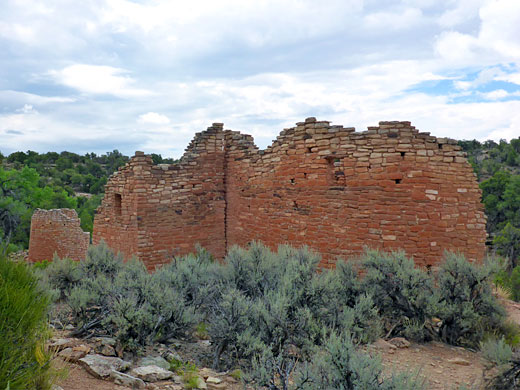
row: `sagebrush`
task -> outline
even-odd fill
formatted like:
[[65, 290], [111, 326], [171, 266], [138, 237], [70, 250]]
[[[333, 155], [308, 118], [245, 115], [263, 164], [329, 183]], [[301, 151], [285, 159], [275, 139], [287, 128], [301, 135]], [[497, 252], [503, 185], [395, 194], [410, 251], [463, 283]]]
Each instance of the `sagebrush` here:
[[[357, 344], [371, 342], [382, 336], [402, 336], [417, 341], [439, 339], [454, 345], [478, 347], [485, 334], [504, 335], [506, 340], [516, 341], [516, 332], [503, 322], [505, 313], [491, 293], [492, 267], [470, 263], [462, 256], [448, 253], [436, 274], [417, 267], [403, 252], [388, 253], [368, 250], [357, 263], [339, 261], [333, 270], [319, 269], [320, 257], [309, 249], [280, 246], [276, 252], [260, 243], [253, 242], [246, 248], [233, 247], [222, 263], [214, 261], [207, 251], [199, 248], [197, 253], [176, 259], [150, 274], [141, 262], [135, 259], [125, 262], [104, 244], [90, 248], [85, 262], [76, 263], [62, 260], [42, 271], [47, 275], [43, 278], [69, 308], [77, 328], [75, 335], [102, 334], [115, 337], [121, 348], [134, 351], [154, 342], [164, 342], [173, 337], [209, 337], [213, 351], [213, 366], [218, 369], [241, 367], [247, 374], [243, 377], [272, 388], [288, 389], [290, 376], [307, 374], [307, 381], [297, 388], [328, 388], [332, 386], [346, 386], [333, 367], [352, 364], [352, 378], [358, 378], [360, 385], [348, 384], [348, 389], [362, 388], [371, 381], [381, 388], [406, 388], [420, 385], [418, 379], [408, 376], [381, 379], [378, 363], [365, 356], [352, 355]], [[441, 328], [431, 326], [434, 317]]]

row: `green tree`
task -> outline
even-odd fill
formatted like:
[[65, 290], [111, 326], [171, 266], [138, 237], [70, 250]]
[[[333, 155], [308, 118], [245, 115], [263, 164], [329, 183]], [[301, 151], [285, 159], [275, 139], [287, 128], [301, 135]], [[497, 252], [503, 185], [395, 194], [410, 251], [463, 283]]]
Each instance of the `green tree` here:
[[73, 168], [73, 165], [72, 160], [69, 159], [65, 157], [60, 157], [56, 162], [56, 168], [60, 171], [62, 172], [67, 169], [72, 168]]
[[503, 202], [500, 206], [501, 210], [504, 212], [505, 220], [509, 222], [518, 227], [520, 227], [520, 175], [512, 175], [504, 191], [503, 198]]
[[508, 222], [504, 228], [500, 231], [494, 239], [493, 243], [496, 247], [499, 254], [506, 257], [510, 260], [512, 269], [518, 265], [518, 260], [520, 256], [520, 229], [516, 228], [512, 224]]
[[56, 208], [75, 208], [77, 205], [77, 200], [69, 196], [63, 188], [55, 188], [48, 186], [41, 186], [40, 177], [35, 169], [25, 166], [20, 170], [13, 169], [5, 170], [0, 166], [0, 216], [0, 234], [4, 250], [9, 242], [21, 247], [27, 247], [29, 236], [31, 217], [34, 209], [39, 208], [47, 209]]
[[511, 173], [502, 170], [497, 172], [489, 179], [484, 181], [479, 185], [482, 190], [482, 197], [488, 219], [487, 223], [488, 225], [488, 232], [494, 232], [502, 226], [506, 219], [505, 213], [504, 196], [507, 187], [511, 179]]

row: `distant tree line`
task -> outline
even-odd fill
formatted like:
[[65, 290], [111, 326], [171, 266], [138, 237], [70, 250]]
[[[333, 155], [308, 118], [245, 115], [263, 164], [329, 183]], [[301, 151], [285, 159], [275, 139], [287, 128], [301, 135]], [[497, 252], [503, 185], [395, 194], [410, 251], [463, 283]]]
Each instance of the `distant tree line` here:
[[498, 142], [490, 141], [480, 142], [475, 140], [469, 141], [459, 141], [459, 145], [467, 152], [469, 161], [472, 165], [479, 180], [482, 193], [482, 198], [487, 217], [487, 231], [498, 253], [506, 257], [509, 261], [508, 268], [513, 269], [519, 265], [520, 251], [520, 137], [508, 142], [502, 139]]
[[[7, 156], [0, 153], [0, 252], [10, 252], [28, 247], [30, 228], [30, 222], [33, 211], [37, 208], [49, 209], [56, 208], [72, 208], [76, 210], [81, 220], [81, 226], [86, 231], [92, 232], [94, 213], [101, 201], [108, 178], [115, 171], [129, 161], [129, 157], [116, 150], [100, 155], [89, 153], [82, 155], [65, 151], [60, 153], [52, 152], [41, 154], [30, 150], [26, 152], [14, 152]], [[163, 157], [159, 154], [152, 154], [152, 159], [155, 164], [166, 163], [174, 163], [173, 159]]]

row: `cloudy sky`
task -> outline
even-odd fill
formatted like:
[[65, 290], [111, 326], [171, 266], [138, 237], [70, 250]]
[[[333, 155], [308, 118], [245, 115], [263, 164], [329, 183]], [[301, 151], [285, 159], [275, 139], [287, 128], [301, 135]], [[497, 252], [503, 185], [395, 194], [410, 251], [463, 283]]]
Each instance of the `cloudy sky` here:
[[129, 155], [138, 150], [179, 157], [194, 134], [215, 122], [225, 122], [225, 128], [252, 134], [260, 147], [265, 148], [280, 131], [309, 116], [362, 130], [383, 120], [409, 120], [420, 130], [459, 139], [507, 139], [520, 136], [520, 0], [277, 0], [85, 0], [2, 0], [0, 16], [0, 152], [7, 154], [17, 150], [93, 152], [100, 153], [117, 149]]

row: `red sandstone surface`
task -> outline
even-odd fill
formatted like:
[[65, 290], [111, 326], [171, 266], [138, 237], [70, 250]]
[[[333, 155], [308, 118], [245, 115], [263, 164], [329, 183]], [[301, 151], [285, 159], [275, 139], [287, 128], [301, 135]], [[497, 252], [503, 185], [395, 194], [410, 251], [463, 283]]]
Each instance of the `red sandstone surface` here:
[[46, 260], [52, 260], [55, 253], [61, 258], [66, 257], [75, 260], [81, 260], [85, 259], [90, 240], [90, 234], [82, 230], [80, 226], [80, 220], [75, 210], [71, 209], [59, 209], [47, 210], [37, 209], [32, 216], [28, 260], [31, 262]]
[[104, 241], [127, 256], [137, 255], [150, 269], [171, 260], [171, 256], [192, 252], [197, 242], [221, 259], [232, 245], [246, 246], [251, 240], [260, 240], [272, 247], [286, 242], [294, 246], [308, 245], [323, 255], [322, 266], [332, 267], [338, 256], [346, 258], [359, 254], [365, 246], [388, 250], [403, 249], [421, 265], [436, 265], [445, 250], [460, 251], [472, 260], [482, 260], [485, 250], [485, 218], [477, 181], [472, 169], [456, 141], [419, 132], [408, 122], [382, 122], [364, 132], [309, 118], [295, 127], [284, 130], [267, 150], [258, 150], [251, 136], [224, 129], [217, 123], [195, 136], [179, 163], [170, 165], [153, 165], [151, 157], [139, 152], [109, 180], [103, 201], [95, 218], [93, 243]]

